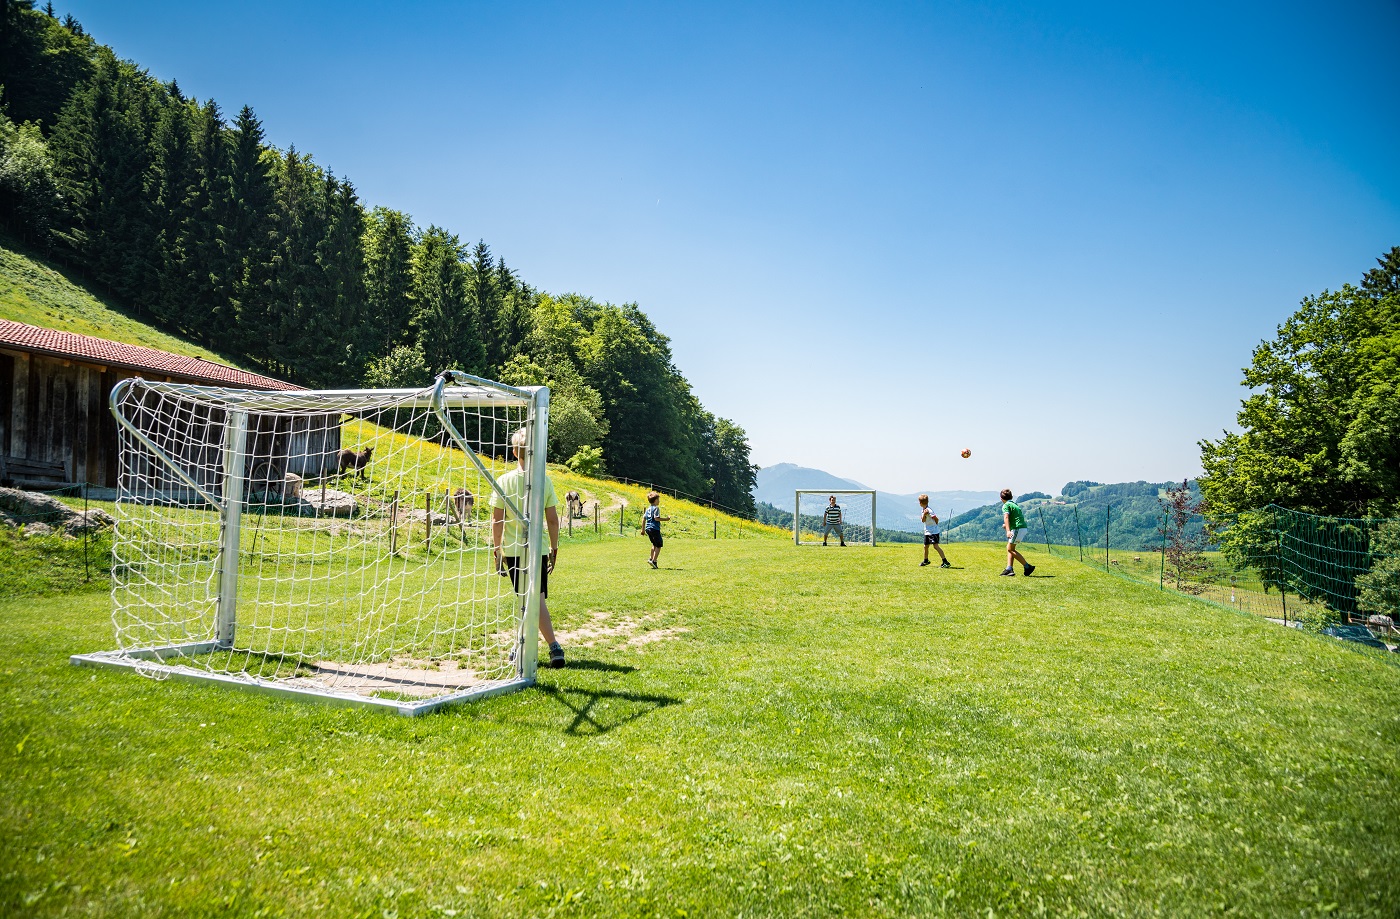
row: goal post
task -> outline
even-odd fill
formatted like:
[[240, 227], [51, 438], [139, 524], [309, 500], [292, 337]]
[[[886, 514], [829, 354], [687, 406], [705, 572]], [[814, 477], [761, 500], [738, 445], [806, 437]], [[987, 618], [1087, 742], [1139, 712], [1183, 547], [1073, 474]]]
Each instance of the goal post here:
[[[793, 523], [793, 538], [796, 545], [820, 545], [835, 536], [837, 544], [876, 546], [876, 492], [872, 490], [799, 490], [795, 491]], [[834, 500], [837, 515], [828, 514]]]
[[[378, 707], [410, 715], [531, 685], [536, 680], [538, 623], [546, 553], [544, 526], [549, 390], [543, 387], [515, 388], [450, 370], [424, 390], [255, 391], [128, 379], [116, 384], [109, 401], [118, 425], [118, 490], [113, 555], [113, 617], [117, 649], [70, 658], [77, 665], [129, 668], [150, 676], [208, 681], [298, 697]], [[515, 563], [497, 566], [491, 513], [503, 511], [504, 556]], [[512, 455], [512, 438], [524, 438], [521, 464]]]

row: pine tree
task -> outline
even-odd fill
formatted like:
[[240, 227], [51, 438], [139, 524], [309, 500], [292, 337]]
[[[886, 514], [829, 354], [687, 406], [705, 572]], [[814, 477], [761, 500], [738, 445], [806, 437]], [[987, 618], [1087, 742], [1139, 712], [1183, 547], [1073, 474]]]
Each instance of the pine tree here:
[[383, 207], [377, 207], [367, 216], [364, 246], [366, 263], [365, 284], [371, 334], [367, 344], [373, 356], [385, 357], [396, 347], [410, 340], [413, 318], [412, 223], [404, 213]]
[[489, 375], [496, 375], [507, 358], [499, 324], [501, 307], [496, 266], [489, 248], [482, 239], [472, 248], [467, 267], [467, 289], [469, 309], [474, 313], [474, 320], [479, 332], [485, 355], [483, 372]]
[[271, 304], [273, 263], [277, 242], [274, 212], [275, 189], [272, 165], [277, 158], [275, 153], [266, 149], [262, 127], [251, 108], [244, 106], [235, 122], [232, 132], [230, 155], [230, 222], [227, 234], [230, 262], [229, 301], [236, 319], [232, 347], [261, 365], [272, 331]]
[[208, 343], [229, 341], [236, 319], [233, 303], [233, 286], [238, 259], [230, 244], [234, 214], [230, 151], [227, 129], [217, 104], [210, 100], [194, 113], [197, 178], [194, 217], [188, 229], [188, 244], [192, 257], [192, 298], [187, 307], [185, 326]]
[[359, 381], [369, 360], [371, 330], [365, 292], [364, 213], [352, 184], [328, 174], [323, 181], [321, 200], [324, 207], [323, 235], [317, 246], [317, 259], [321, 271], [315, 297], [310, 303], [306, 323], [308, 353], [316, 356], [307, 371], [308, 378], [317, 385], [347, 386]]
[[92, 80], [74, 94], [61, 113], [50, 143], [57, 179], [69, 210], [69, 232], [58, 234], [93, 279], [121, 297], [132, 301], [146, 293], [141, 284], [148, 278], [144, 260], [155, 240], [146, 213], [145, 187], [149, 157], [147, 142], [150, 93], [133, 67], [103, 53]]
[[415, 314], [414, 323], [419, 347], [430, 371], [435, 374], [447, 369], [457, 369], [476, 374], [482, 373], [485, 360], [485, 350], [470, 302], [463, 251], [458, 237], [432, 225], [422, 235], [413, 253], [413, 270]]
[[133, 304], [139, 311], [144, 300], [161, 324], [184, 327], [187, 306], [193, 296], [191, 254], [186, 247], [190, 226], [198, 217], [195, 204], [198, 176], [192, 134], [192, 112], [175, 85], [159, 109], [152, 144], [152, 164], [146, 190], [150, 216], [155, 232], [152, 247], [147, 259], [150, 299], [138, 298]]
[[269, 335], [268, 350], [270, 368], [293, 381], [305, 381], [309, 353], [316, 349], [308, 330], [323, 278], [317, 260], [319, 244], [325, 235], [320, 169], [292, 147], [278, 165], [276, 186], [277, 248], [272, 261], [272, 274], [266, 330]]

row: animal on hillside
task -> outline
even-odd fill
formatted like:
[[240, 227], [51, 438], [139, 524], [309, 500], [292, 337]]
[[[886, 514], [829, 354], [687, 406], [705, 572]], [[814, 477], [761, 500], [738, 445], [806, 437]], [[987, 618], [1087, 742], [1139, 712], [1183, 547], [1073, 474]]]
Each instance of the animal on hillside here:
[[344, 449], [340, 450], [338, 457], [338, 475], [343, 475], [348, 471], [353, 471], [358, 478], [367, 480], [365, 469], [370, 462], [373, 446], [368, 446], [359, 451]]
[[473, 516], [475, 497], [467, 488], [457, 488], [453, 496], [453, 508], [458, 522], [465, 522]]
[[566, 495], [566, 501], [567, 512], [570, 518], [579, 518], [583, 517], [583, 501], [577, 491], [569, 491]]

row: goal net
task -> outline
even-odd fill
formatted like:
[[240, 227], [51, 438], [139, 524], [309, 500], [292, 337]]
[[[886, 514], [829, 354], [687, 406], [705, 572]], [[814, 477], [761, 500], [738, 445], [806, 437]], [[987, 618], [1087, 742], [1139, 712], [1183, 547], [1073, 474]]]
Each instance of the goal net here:
[[793, 524], [794, 541], [798, 545], [819, 545], [825, 542], [831, 545], [876, 545], [875, 513], [876, 493], [872, 490], [851, 490], [833, 491], [797, 490], [795, 494], [795, 508]]
[[[449, 371], [426, 390], [254, 391], [130, 380], [121, 381], [110, 396], [119, 431], [119, 475], [113, 567], [113, 613], [117, 650], [73, 657], [74, 664], [131, 667], [151, 676], [176, 676], [390, 708], [406, 715], [531, 684], [535, 675], [538, 608], [545, 542], [542, 529], [548, 389], [517, 389]], [[504, 508], [504, 556], [519, 559], [514, 576], [497, 565], [492, 546], [492, 505]], [[511, 437], [523, 442], [523, 471], [511, 456]]]

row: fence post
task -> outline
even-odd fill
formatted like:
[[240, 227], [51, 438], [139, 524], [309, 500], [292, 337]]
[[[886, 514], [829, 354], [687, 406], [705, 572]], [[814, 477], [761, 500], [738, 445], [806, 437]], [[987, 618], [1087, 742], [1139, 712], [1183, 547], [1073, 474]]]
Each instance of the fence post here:
[[1277, 520], [1277, 511], [1273, 513], [1276, 536], [1276, 549], [1278, 556], [1278, 568], [1280, 592], [1282, 603], [1284, 623], [1287, 627], [1286, 588], [1284, 573], [1281, 532]]
[[1162, 533], [1161, 560], [1161, 571], [1159, 575], [1159, 589], [1164, 591], [1165, 553], [1165, 548], [1169, 515], [1164, 512], [1164, 521]]
[[595, 499], [595, 534], [600, 535], [600, 501]]
[[396, 554], [397, 532], [397, 515], [400, 493], [397, 489], [394, 494], [390, 508], [390, 527], [391, 549], [391, 555]]
[[1077, 537], [1079, 548], [1080, 559], [1081, 563], [1084, 561], [1083, 548], [1083, 543], [1082, 530], [1080, 526], [1077, 503], [1077, 501], [1074, 507], [1074, 513]]
[[432, 520], [431, 509], [432, 495], [429, 493], [425, 495], [425, 547], [429, 545], [431, 540]]
[[85, 582], [90, 582], [91, 578], [90, 571], [88, 534], [91, 527], [91, 521], [89, 516], [88, 487], [85, 482], [83, 486], [84, 508], [84, 517], [83, 536], [84, 554]]
[[1105, 566], [1107, 571], [1110, 566], [1109, 543], [1109, 525], [1111, 517], [1111, 503], [1106, 507], [1105, 530]]
[[717, 518], [713, 520], [713, 534], [712, 538], [717, 540]]

